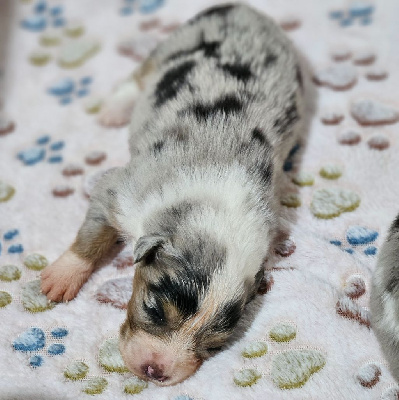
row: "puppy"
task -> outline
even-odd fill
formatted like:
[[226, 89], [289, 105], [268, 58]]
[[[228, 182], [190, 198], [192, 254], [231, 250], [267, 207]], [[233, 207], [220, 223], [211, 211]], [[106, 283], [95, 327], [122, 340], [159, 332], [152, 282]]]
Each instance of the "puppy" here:
[[136, 268], [126, 320], [120, 330], [120, 350], [127, 367], [141, 378], [163, 385], [176, 384], [193, 374], [203, 362], [222, 347], [230, 337], [248, 301], [255, 295], [263, 274], [262, 264], [279, 229], [279, 202], [276, 191], [285, 158], [298, 139], [304, 110], [302, 77], [297, 56], [289, 39], [271, 19], [244, 5], [228, 4], [206, 10], [173, 33], [166, 41], [156, 48], [133, 79], [144, 90], [132, 113], [130, 144], [131, 160], [127, 166], [109, 171], [95, 188], [85, 220], [72, 246], [42, 273], [42, 290], [50, 300], [65, 301], [74, 298], [100, 261], [120, 237], [133, 241]]
[[395, 379], [399, 382], [399, 214], [390, 228], [387, 238], [380, 251], [375, 270], [373, 276], [370, 297], [371, 322], [375, 333], [379, 341], [383, 352], [389, 364], [391, 372]]

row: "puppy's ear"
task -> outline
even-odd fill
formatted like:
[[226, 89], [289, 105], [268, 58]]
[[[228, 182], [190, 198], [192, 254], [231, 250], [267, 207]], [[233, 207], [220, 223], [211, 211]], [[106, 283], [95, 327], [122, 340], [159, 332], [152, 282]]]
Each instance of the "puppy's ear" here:
[[136, 263], [144, 260], [148, 263], [154, 257], [157, 250], [167, 241], [167, 237], [163, 235], [152, 234], [150, 235], [143, 236], [139, 238], [135, 246], [133, 255], [135, 264]]

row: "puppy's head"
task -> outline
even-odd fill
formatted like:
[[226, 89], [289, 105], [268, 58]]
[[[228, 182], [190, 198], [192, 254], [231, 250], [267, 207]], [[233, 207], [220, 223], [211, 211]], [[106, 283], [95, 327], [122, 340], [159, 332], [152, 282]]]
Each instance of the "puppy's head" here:
[[244, 283], [239, 277], [231, 278], [226, 277], [226, 249], [209, 238], [199, 235], [195, 238], [178, 240], [159, 235], [149, 235], [139, 239], [136, 245], [134, 255], [137, 266], [133, 283], [133, 295], [128, 305], [127, 318], [120, 330], [120, 350], [126, 365], [133, 373], [145, 380], [150, 380], [159, 385], [172, 385], [182, 381], [194, 373], [204, 360], [216, 353], [226, 342], [231, 335], [242, 313], [247, 297]]

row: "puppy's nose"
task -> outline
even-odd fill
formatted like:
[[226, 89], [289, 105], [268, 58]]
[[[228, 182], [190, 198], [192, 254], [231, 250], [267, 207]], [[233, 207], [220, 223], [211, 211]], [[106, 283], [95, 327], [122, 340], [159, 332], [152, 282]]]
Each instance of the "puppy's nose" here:
[[142, 366], [142, 370], [147, 377], [154, 380], [161, 382], [166, 381], [167, 377], [163, 375], [163, 370], [156, 365], [154, 364], [152, 365], [144, 365]]

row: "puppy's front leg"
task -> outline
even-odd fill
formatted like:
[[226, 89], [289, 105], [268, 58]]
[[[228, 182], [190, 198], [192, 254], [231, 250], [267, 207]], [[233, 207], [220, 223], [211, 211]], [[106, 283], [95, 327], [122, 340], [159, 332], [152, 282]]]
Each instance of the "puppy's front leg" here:
[[41, 275], [41, 291], [46, 294], [49, 300], [58, 301], [69, 301], [75, 297], [83, 285], [88, 279], [100, 260], [107, 254], [118, 239], [117, 231], [113, 228], [91, 218], [89, 212], [84, 223], [80, 229], [75, 241], [69, 249], [65, 252], [53, 263], [44, 270]]
[[53, 263], [44, 269], [41, 275], [41, 291], [46, 294], [49, 300], [58, 301], [68, 301], [74, 298], [82, 286], [88, 279], [99, 263], [110, 251], [117, 241], [119, 236], [113, 213], [115, 197], [114, 189], [110, 189], [110, 185], [117, 187], [117, 180], [122, 169], [118, 168], [105, 174], [97, 185], [91, 198], [91, 202], [84, 222], [80, 229], [74, 242], [70, 248], [65, 252]]

